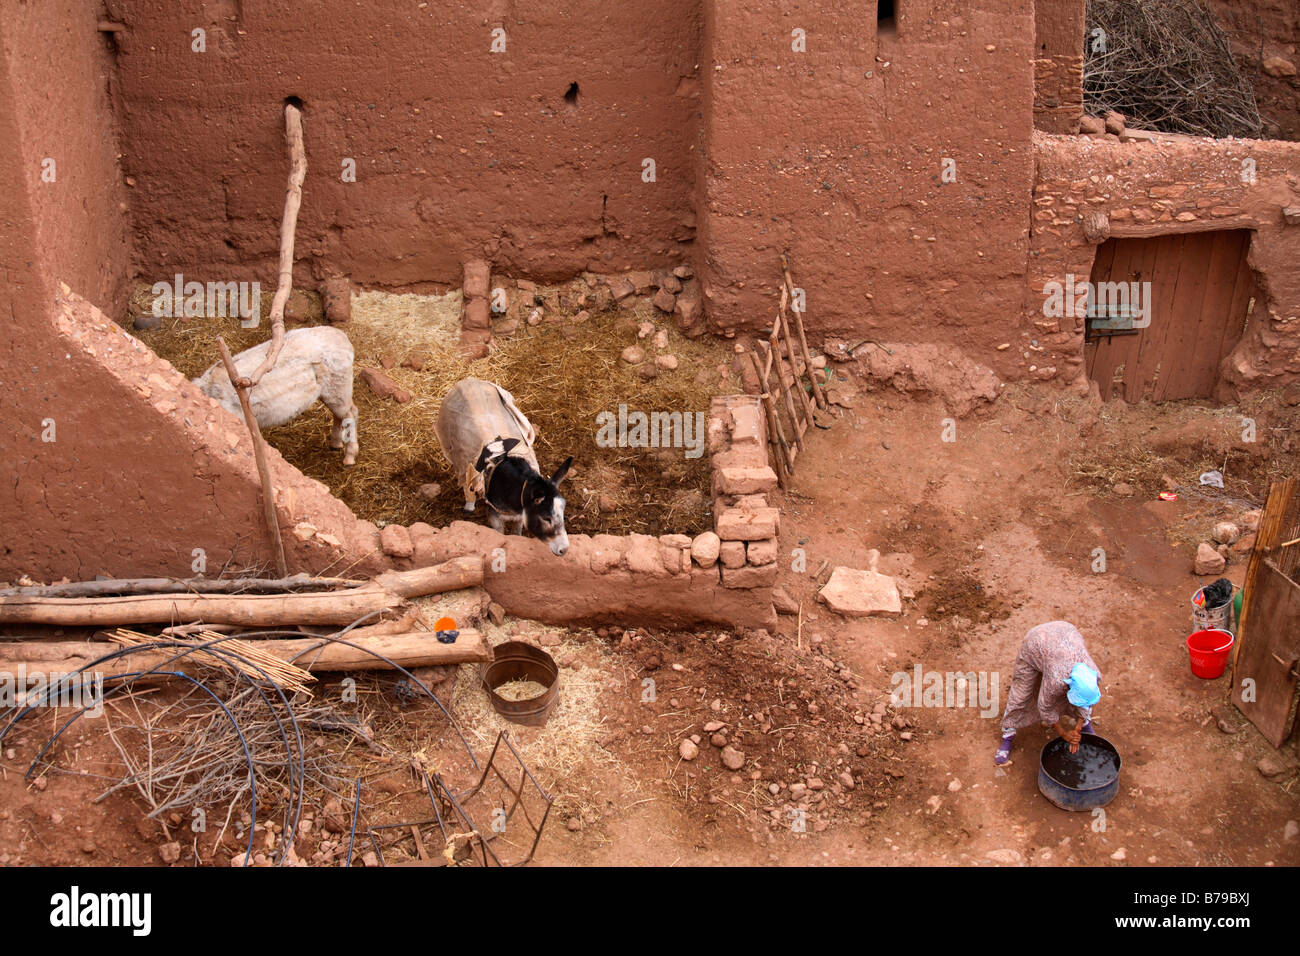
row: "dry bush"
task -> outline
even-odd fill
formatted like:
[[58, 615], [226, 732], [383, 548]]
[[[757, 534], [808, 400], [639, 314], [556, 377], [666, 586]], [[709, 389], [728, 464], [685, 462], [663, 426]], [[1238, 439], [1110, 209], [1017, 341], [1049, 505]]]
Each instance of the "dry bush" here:
[[[1085, 106], [1090, 113], [1099, 114], [1112, 110], [1122, 113], [1131, 127], [1220, 138], [1229, 136], [1260, 138], [1262, 126], [1250, 78], [1242, 74], [1231, 53], [1228, 38], [1202, 0], [1087, 0], [1084, 85]], [[1105, 32], [1100, 38], [1093, 35], [1097, 28]]]

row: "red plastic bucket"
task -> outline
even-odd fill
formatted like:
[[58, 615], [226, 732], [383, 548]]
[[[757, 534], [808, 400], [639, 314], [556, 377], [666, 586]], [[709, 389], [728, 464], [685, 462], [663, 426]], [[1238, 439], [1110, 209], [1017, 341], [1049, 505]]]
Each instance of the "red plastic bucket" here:
[[1191, 669], [1194, 675], [1204, 679], [1217, 679], [1224, 673], [1234, 641], [1233, 635], [1228, 631], [1216, 629], [1208, 629], [1195, 632], [1188, 637], [1186, 642], [1189, 653]]

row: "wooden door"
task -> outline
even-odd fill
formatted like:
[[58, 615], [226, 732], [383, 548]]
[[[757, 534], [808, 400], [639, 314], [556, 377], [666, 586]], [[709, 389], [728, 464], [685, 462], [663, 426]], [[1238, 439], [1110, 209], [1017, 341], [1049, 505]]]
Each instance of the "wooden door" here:
[[1296, 695], [1300, 680], [1300, 479], [1292, 478], [1273, 483], [1261, 519], [1244, 586], [1243, 608], [1233, 670], [1232, 700], [1274, 746], [1280, 746], [1292, 731], [1296, 715]]
[[1110, 239], [1099, 248], [1090, 279], [1095, 290], [1100, 283], [1151, 283], [1148, 310], [1150, 325], [1128, 332], [1096, 331], [1097, 320], [1089, 317], [1085, 348], [1089, 377], [1098, 382], [1103, 400], [1117, 396], [1131, 403], [1210, 397], [1216, 387], [1220, 363], [1241, 338], [1255, 292], [1254, 275], [1247, 262], [1250, 234], [1246, 229], [1170, 235], [1146, 239]]

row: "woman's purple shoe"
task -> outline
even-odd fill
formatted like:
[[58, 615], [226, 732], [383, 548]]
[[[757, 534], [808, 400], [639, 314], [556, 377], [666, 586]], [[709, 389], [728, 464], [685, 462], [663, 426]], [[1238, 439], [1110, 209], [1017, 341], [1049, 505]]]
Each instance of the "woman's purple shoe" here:
[[1004, 766], [1010, 763], [1010, 751], [1015, 738], [1015, 733], [1002, 737], [999, 747], [995, 754], [994, 762], [996, 766]]

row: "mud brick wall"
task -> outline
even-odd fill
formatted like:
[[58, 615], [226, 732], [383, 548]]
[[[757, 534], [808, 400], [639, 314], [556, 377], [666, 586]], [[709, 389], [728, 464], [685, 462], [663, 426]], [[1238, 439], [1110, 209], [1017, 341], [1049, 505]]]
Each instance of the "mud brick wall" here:
[[777, 581], [779, 510], [769, 504], [768, 494], [777, 490], [777, 476], [769, 463], [766, 425], [760, 401], [756, 396], [734, 395], [715, 398], [710, 409], [708, 439], [711, 452], [711, 477], [721, 582], [727, 588], [770, 589]]
[[1083, 49], [1085, 30], [1085, 0], [1035, 0], [1034, 89], [1034, 120], [1036, 129], [1054, 133], [1070, 134], [1077, 131], [1079, 118], [1083, 115]]
[[[462, 261], [483, 256], [506, 273], [556, 281], [586, 269], [600, 272], [680, 264], [694, 236], [692, 154], [698, 126], [699, 0], [535, 2], [356, 3], [351, 0], [318, 0], [309, 5], [228, 0], [106, 0], [107, 16], [125, 26], [115, 40], [124, 169], [134, 179], [130, 208], [139, 236], [135, 265], [140, 274], [194, 273], [194, 278], [251, 279], [273, 275], [286, 174], [282, 105], [288, 96], [302, 99], [309, 168], [298, 226], [299, 281], [344, 273], [358, 284], [410, 287], [423, 283], [460, 284]], [[191, 50], [194, 29], [206, 30], [207, 53]], [[356, 182], [342, 181], [343, 159], [356, 160]], [[504, 29], [505, 51], [492, 53], [493, 29]], [[645, 158], [656, 160], [655, 182], [641, 178]]]
[[[770, 322], [781, 280], [779, 255], [788, 251], [795, 284], [808, 290], [806, 324], [815, 345], [826, 335], [952, 344], [1005, 377], [1015, 367], [997, 350], [1022, 299], [1033, 172], [1034, 4], [1025, 0], [971, 3], [954, 0], [909, 0], [898, 4], [898, 30], [877, 37], [875, 4], [814, 0], [794, 6], [773, 0], [714, 0], [706, 5], [702, 178], [696, 182], [700, 237], [695, 265], [704, 287], [706, 313], [714, 330], [755, 329]], [[806, 31], [806, 53], [793, 51], [791, 31]], [[944, 159], [955, 161], [956, 182], [943, 182]]]
[[776, 474], [768, 465], [765, 427], [757, 397], [743, 395], [715, 397], [710, 407], [707, 428], [717, 530], [696, 535], [569, 535], [569, 552], [556, 558], [541, 541], [498, 533], [477, 523], [455, 522], [442, 530], [421, 522], [408, 527], [388, 525], [370, 541], [395, 568], [422, 566], [469, 554], [488, 555], [487, 590], [509, 613], [554, 623], [599, 622], [686, 625], [702, 623], [770, 627], [776, 622], [771, 592], [777, 578], [778, 509], [769, 505], [767, 494], [776, 489]]
[[[1156, 142], [1125, 142], [1037, 133], [1034, 139], [1037, 171], [1028, 276], [1028, 308], [1022, 329], [1005, 350], [1021, 363], [1019, 376], [1070, 384], [1086, 392], [1088, 385], [1084, 363], [1084, 319], [1080, 317], [1047, 318], [1043, 315], [1044, 287], [1049, 280], [1064, 283], [1068, 273], [1085, 282], [1092, 271], [1098, 245], [1105, 237], [1145, 237], [1204, 230], [1249, 229], [1252, 233], [1248, 262], [1258, 277], [1257, 303], [1245, 335], [1221, 368], [1221, 397], [1230, 398], [1245, 388], [1284, 385], [1300, 378], [1300, 198], [1300, 145], [1277, 141], [1223, 140], [1183, 137]], [[1247, 161], [1253, 161], [1254, 183], [1242, 180]], [[1084, 225], [1090, 221], [1104, 233], [1089, 235]]]

